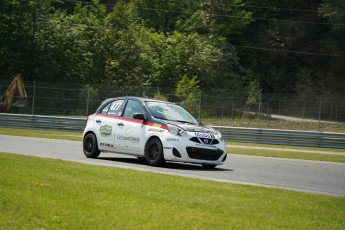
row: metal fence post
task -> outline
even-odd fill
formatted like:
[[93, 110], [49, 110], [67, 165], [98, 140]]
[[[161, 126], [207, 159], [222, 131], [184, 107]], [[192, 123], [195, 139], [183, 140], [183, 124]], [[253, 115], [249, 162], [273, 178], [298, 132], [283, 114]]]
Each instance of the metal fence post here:
[[33, 84], [34, 83], [33, 93], [32, 102], [32, 115], [34, 115], [35, 100], [36, 88], [36, 84], [34, 80]]
[[281, 99], [279, 99], [279, 103], [278, 112], [279, 116], [281, 113]]
[[199, 110], [198, 119], [200, 122], [201, 116], [201, 104], [202, 94], [200, 90], [199, 99]]
[[262, 94], [260, 91], [259, 100], [258, 115], [258, 120], [260, 120], [260, 116], [262, 103]]
[[305, 101], [303, 101], [302, 106], [302, 122], [305, 118]]
[[87, 87], [87, 96], [86, 111], [86, 116], [88, 116], [89, 106], [90, 92], [90, 88], [88, 84]]
[[335, 122], [339, 121], [338, 120], [338, 105], [336, 105], [335, 118]]
[[322, 117], [321, 113], [322, 115], [322, 99], [320, 98], [319, 114], [319, 120], [318, 127], [318, 131], [320, 131], [321, 115]]
[[234, 116], [234, 104], [232, 101], [231, 112], [231, 117], [233, 120]]

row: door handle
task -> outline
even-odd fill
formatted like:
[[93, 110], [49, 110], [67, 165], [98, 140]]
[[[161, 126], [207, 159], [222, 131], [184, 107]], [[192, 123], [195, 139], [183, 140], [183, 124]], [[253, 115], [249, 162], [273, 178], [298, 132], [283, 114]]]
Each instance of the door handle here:
[[101, 120], [96, 120], [96, 123], [101, 123]]
[[124, 126], [124, 124], [122, 123], [118, 123], [118, 126]]

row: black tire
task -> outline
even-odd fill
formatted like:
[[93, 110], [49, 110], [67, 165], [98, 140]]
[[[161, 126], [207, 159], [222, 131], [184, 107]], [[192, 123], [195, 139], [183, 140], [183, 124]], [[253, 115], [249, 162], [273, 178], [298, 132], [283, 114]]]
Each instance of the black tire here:
[[148, 141], [145, 148], [145, 157], [148, 164], [148, 165], [155, 166], [159, 166], [163, 164], [164, 162], [163, 148], [162, 144], [160, 140], [156, 138], [153, 138]]
[[208, 169], [213, 169], [218, 165], [210, 164], [203, 164], [203, 166], [202, 164], [203, 168]]
[[98, 148], [97, 140], [96, 136], [92, 133], [90, 133], [86, 135], [83, 140], [83, 149], [84, 153], [87, 158], [96, 158], [99, 156], [100, 152], [100, 151]]

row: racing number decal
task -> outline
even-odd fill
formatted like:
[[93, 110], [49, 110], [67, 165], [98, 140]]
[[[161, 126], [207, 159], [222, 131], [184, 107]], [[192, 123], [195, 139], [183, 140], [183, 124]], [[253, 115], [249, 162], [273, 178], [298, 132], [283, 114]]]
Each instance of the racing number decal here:
[[118, 110], [121, 105], [122, 105], [122, 100], [121, 102], [115, 103], [112, 104], [110, 109], [114, 111]]

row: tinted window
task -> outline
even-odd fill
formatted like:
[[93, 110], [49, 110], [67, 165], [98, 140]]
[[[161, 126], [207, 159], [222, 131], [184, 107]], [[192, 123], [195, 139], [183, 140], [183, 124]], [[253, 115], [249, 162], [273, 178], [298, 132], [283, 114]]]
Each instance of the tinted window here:
[[135, 113], [140, 113], [145, 114], [145, 111], [142, 106], [140, 102], [132, 100], [128, 100], [126, 107], [124, 111], [123, 117], [132, 118]]
[[107, 114], [110, 106], [112, 104], [110, 103], [108, 104], [102, 109], [101, 114]]
[[107, 114], [110, 115], [117, 116], [121, 116], [121, 113], [120, 115], [122, 108], [121, 104], [122, 105], [124, 100], [116, 100], [111, 103]]
[[155, 118], [166, 120], [176, 121], [190, 123], [194, 124], [198, 124], [198, 121], [190, 114], [184, 109], [181, 107], [174, 104], [163, 102], [158, 102], [154, 101], [152, 102], [146, 102], [147, 106], [151, 113]]

